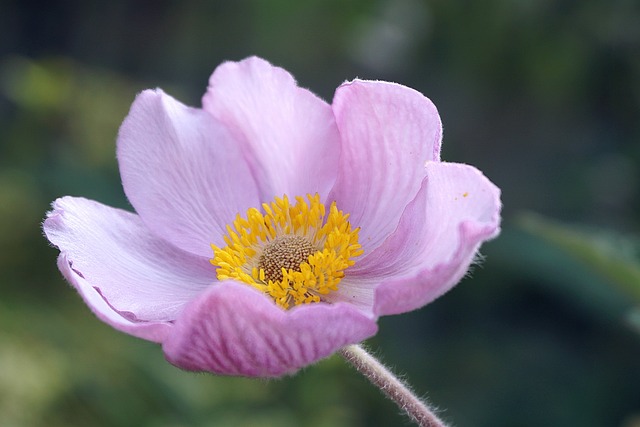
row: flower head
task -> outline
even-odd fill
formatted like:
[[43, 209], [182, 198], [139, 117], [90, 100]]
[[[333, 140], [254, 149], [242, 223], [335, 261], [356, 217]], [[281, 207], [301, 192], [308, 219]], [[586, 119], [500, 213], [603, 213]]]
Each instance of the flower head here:
[[255, 57], [220, 65], [211, 76], [201, 109], [185, 106], [158, 89], [139, 93], [118, 134], [117, 153], [124, 190], [136, 213], [115, 209], [84, 198], [64, 197], [56, 200], [43, 225], [47, 238], [60, 249], [58, 267], [98, 317], [115, 328], [141, 338], [161, 343], [167, 359], [180, 368], [232, 375], [277, 376], [290, 373], [377, 333], [377, 317], [417, 309], [446, 292], [463, 277], [482, 243], [498, 234], [500, 218], [499, 190], [471, 165], [440, 162], [441, 124], [435, 105], [417, 91], [394, 83], [357, 80], [340, 85], [331, 106], [299, 86], [287, 72]]

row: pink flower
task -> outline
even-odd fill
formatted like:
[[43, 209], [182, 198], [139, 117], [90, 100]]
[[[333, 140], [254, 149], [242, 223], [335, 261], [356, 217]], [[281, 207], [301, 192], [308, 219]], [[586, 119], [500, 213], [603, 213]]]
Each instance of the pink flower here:
[[463, 277], [482, 243], [499, 233], [500, 205], [499, 190], [473, 166], [439, 161], [442, 127], [435, 105], [417, 91], [389, 82], [355, 80], [339, 86], [331, 106], [296, 84], [291, 74], [256, 57], [220, 65], [211, 76], [202, 109], [187, 107], [158, 89], [144, 91], [136, 98], [118, 136], [117, 153], [124, 190], [137, 215], [82, 198], [64, 197], [56, 200], [43, 226], [47, 237], [60, 251], [58, 267], [100, 319], [128, 334], [162, 344], [166, 358], [179, 368], [223, 374], [271, 377], [290, 373], [377, 333], [377, 317], [418, 309], [446, 292]]

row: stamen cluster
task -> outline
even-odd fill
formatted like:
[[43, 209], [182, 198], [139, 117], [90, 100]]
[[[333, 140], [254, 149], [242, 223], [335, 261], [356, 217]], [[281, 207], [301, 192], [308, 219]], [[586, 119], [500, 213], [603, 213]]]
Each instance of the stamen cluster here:
[[213, 245], [214, 256], [211, 263], [217, 267], [217, 279], [222, 280], [237, 280], [248, 284], [272, 297], [277, 304], [286, 309], [290, 306], [321, 301], [323, 296], [338, 289], [338, 284], [344, 276], [344, 271], [355, 263], [354, 259], [363, 253], [358, 237], [359, 228], [352, 230], [347, 215], [337, 209], [335, 202], [330, 205], [328, 214], [318, 194], [308, 195], [304, 198], [298, 195], [295, 204], [290, 204], [288, 197], [276, 198], [274, 202], [262, 204], [264, 214], [255, 208], [248, 209], [246, 219], [237, 214], [232, 226], [227, 224], [227, 234], [224, 239], [227, 246], [223, 248]]

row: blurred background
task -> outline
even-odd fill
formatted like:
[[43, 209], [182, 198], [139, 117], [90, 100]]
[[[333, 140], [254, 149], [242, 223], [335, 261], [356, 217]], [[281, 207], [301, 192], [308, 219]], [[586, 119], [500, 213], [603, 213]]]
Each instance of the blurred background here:
[[397, 408], [335, 356], [289, 378], [272, 381], [184, 373], [166, 363], [158, 346], [117, 332], [96, 319], [55, 268], [56, 251], [41, 236], [40, 223], [52, 199], [69, 193], [129, 209], [120, 185], [114, 147], [117, 130], [137, 92], [157, 86], [184, 102], [198, 107], [210, 73], [222, 60], [238, 60], [254, 53], [290, 71], [300, 83], [330, 102], [338, 84], [355, 77], [396, 81], [425, 93], [439, 108], [444, 124], [443, 160], [475, 164], [503, 190], [504, 220], [502, 237], [482, 247], [485, 259], [459, 286], [421, 311], [380, 319], [380, 333], [366, 344], [442, 411], [442, 417], [456, 426], [640, 426], [640, 5], [637, 0], [485, 0], [481, 2], [400, 0], [111, 1], [105, 2], [0, 0], [0, 426], [95, 426], [409, 426]]

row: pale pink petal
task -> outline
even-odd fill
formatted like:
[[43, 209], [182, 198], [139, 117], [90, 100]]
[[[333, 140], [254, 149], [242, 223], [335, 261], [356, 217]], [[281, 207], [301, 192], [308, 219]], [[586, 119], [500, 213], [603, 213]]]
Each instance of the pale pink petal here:
[[374, 276], [368, 276], [353, 274], [350, 268], [345, 271], [345, 276], [338, 285], [338, 290], [323, 296], [322, 300], [326, 302], [334, 304], [340, 302], [348, 303], [356, 307], [361, 311], [370, 315], [374, 315], [373, 311], [375, 294], [375, 289], [379, 284], [381, 279]]
[[293, 77], [283, 69], [271, 65], [263, 59], [253, 57], [239, 62], [227, 62], [219, 66], [210, 78], [208, 91], [203, 99], [203, 108], [231, 129], [235, 138], [241, 142], [261, 190], [262, 201], [270, 201], [275, 196], [286, 194], [291, 197], [302, 196], [308, 193], [319, 193], [324, 201], [336, 178], [340, 151], [339, 136], [331, 108], [328, 104], [310, 92], [297, 86]]
[[418, 308], [434, 300], [455, 285], [464, 275], [473, 261], [482, 242], [496, 237], [500, 230], [500, 190], [476, 169], [468, 165], [448, 163], [430, 162], [427, 166], [427, 176], [417, 196], [407, 208], [397, 229], [379, 248], [353, 267], [351, 274], [367, 282], [374, 276], [382, 282], [375, 290], [375, 314], [380, 315], [397, 314]]
[[151, 231], [182, 249], [201, 256], [211, 256], [211, 242], [221, 246], [226, 224], [233, 220], [238, 213], [243, 213], [250, 207], [259, 205], [258, 190], [238, 144], [224, 127], [203, 110], [187, 107], [159, 90], [147, 90], [138, 95], [119, 132], [117, 152], [124, 190], [134, 208]]
[[356, 80], [338, 87], [333, 104], [333, 108], [342, 139], [342, 154], [337, 182], [328, 199], [335, 200], [340, 209], [350, 214], [350, 220], [353, 226], [361, 228], [359, 241], [367, 253], [375, 248], [397, 227], [399, 219], [406, 206], [415, 196], [425, 175], [425, 161], [438, 160], [442, 131], [439, 115], [431, 101], [415, 90], [393, 83]]
[[208, 259], [187, 253], [156, 237], [146, 229], [137, 215], [82, 198], [65, 197], [54, 201], [53, 208], [43, 225], [46, 237], [61, 250], [60, 267], [70, 281], [80, 292], [93, 310], [111, 323], [120, 316], [129, 321], [123, 323], [156, 322], [167, 322], [175, 319], [187, 303], [200, 293], [215, 280], [215, 271]]
[[106, 301], [97, 288], [90, 283], [77, 271], [73, 267], [66, 254], [61, 254], [58, 259], [58, 266], [63, 275], [76, 289], [89, 307], [99, 319], [116, 329], [131, 335], [154, 342], [161, 343], [170, 332], [174, 324], [164, 321], [136, 321], [131, 313], [117, 311]]
[[212, 287], [189, 305], [175, 324], [175, 328], [163, 343], [163, 349], [168, 360], [180, 368], [197, 371], [208, 371], [220, 374], [265, 377], [274, 377], [292, 373], [301, 368], [330, 355], [345, 345], [362, 341], [376, 333], [377, 327], [374, 318], [365, 315], [349, 304], [312, 304], [296, 307], [287, 311], [281, 309], [267, 297], [246, 285], [226, 281]]

